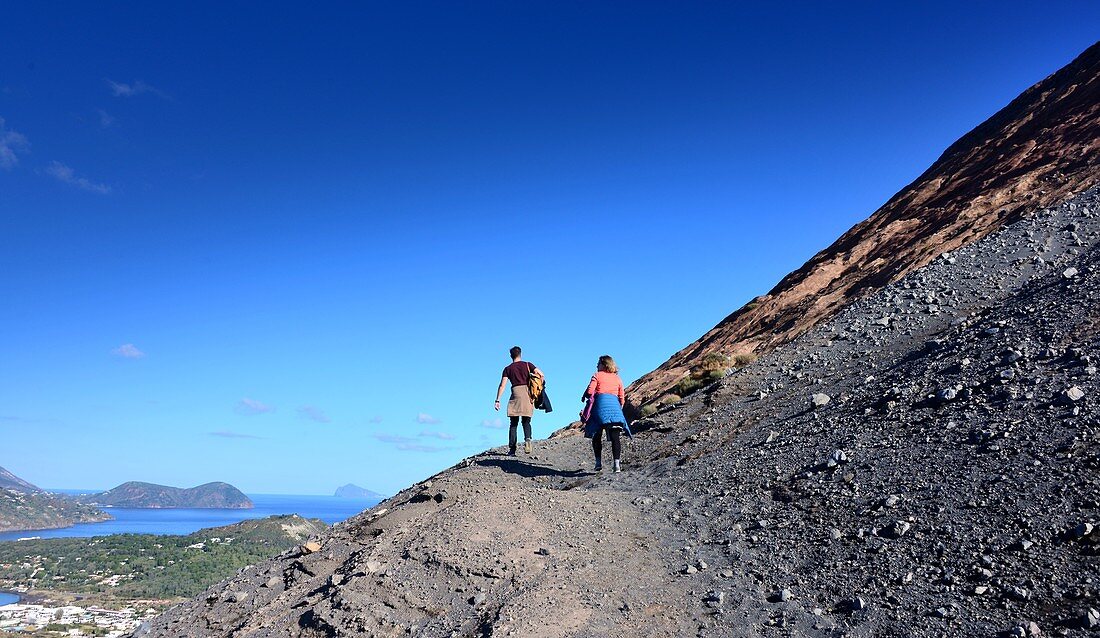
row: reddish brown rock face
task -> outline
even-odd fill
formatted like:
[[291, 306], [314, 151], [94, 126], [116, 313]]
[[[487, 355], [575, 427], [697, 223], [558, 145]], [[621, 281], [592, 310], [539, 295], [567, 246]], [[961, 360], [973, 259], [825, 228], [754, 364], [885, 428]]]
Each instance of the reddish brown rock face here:
[[1055, 204], [1100, 182], [1100, 42], [1070, 64], [1024, 92], [1010, 104], [948, 148], [935, 164], [868, 218], [782, 280], [776, 287], [726, 318], [714, 328], [627, 389], [633, 411], [665, 393], [709, 353], [760, 354], [789, 341], [839, 311], [852, 300], [877, 289], [930, 262], [934, 257], [980, 238], [1034, 210]]

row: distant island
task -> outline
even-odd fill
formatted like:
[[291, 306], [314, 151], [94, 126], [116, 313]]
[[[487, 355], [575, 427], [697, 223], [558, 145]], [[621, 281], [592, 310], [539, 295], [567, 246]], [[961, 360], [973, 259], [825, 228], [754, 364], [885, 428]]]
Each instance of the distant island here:
[[376, 492], [349, 483], [336, 489], [334, 496], [344, 498], [383, 500], [387, 497]]
[[101, 493], [82, 495], [74, 498], [84, 503], [109, 507], [132, 508], [187, 508], [250, 509], [255, 506], [248, 497], [234, 486], [223, 482], [213, 482], [186, 489], [143, 482], [131, 481]]
[[0, 532], [64, 528], [78, 523], [106, 521], [112, 519], [110, 515], [90, 505], [52, 494], [16, 476], [0, 466]]

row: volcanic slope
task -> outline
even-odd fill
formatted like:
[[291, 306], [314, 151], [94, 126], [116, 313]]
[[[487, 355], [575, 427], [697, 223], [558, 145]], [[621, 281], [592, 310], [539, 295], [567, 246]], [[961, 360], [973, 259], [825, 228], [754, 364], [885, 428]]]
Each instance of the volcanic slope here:
[[1051, 209], [1038, 211], [854, 303], [830, 320], [730, 376], [641, 422], [626, 452], [623, 474], [592, 473], [589, 442], [571, 433], [538, 444], [534, 456], [506, 457], [497, 449], [474, 457], [342, 524], [316, 542], [249, 569], [161, 617], [141, 631], [153, 636], [945, 636], [992, 636], [1015, 631], [1085, 636], [1100, 594], [1100, 478], [1096, 362], [1100, 352], [1100, 197], [1092, 190]]
[[788, 341], [844, 308], [847, 304], [923, 266], [945, 250], [952, 250], [982, 237], [1038, 208], [1050, 206], [1100, 183], [1100, 46], [1098, 42], [1062, 69], [1025, 91], [1008, 105], [949, 147], [931, 167], [877, 210], [776, 285], [772, 290], [736, 311], [695, 342], [673, 355], [667, 362], [630, 385], [628, 395], [632, 412], [660, 398], [688, 374], [698, 372], [707, 355], [760, 355]]

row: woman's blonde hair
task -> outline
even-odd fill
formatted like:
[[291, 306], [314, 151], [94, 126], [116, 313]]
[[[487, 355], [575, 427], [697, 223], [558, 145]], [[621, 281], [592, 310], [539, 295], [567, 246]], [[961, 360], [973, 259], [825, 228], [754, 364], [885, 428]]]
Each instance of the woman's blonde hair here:
[[610, 355], [602, 355], [598, 361], [598, 370], [600, 370], [611, 373], [618, 373], [618, 368], [614, 360]]

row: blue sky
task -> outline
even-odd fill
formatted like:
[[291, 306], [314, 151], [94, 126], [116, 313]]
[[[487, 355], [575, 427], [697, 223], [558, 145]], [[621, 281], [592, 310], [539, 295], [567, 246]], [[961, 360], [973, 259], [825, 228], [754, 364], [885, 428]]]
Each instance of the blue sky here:
[[225, 479], [252, 493], [328, 493], [347, 481], [389, 493], [506, 438], [491, 403], [508, 347], [518, 343], [545, 372], [558, 411], [535, 418], [539, 438], [570, 421], [599, 354], [615, 355], [628, 382], [655, 367], [869, 214], [925, 169], [950, 143], [1095, 42], [1100, 4], [1072, 2], [776, 3], [425, 2], [304, 5], [274, 3], [25, 3], [5, 7], [0, 37], [0, 465], [44, 487], [106, 488], [129, 479], [182, 485]]

